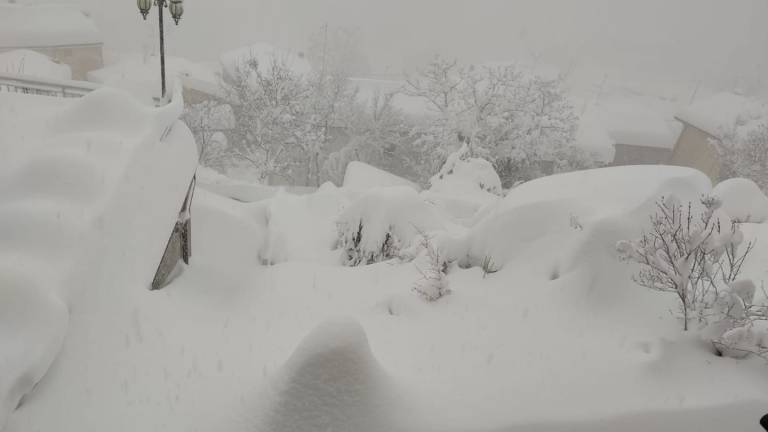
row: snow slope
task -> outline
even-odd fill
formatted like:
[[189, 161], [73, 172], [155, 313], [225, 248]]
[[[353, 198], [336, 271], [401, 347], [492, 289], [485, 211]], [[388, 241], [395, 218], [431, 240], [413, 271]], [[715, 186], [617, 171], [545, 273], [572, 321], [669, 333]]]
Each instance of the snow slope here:
[[[503, 269], [484, 278], [481, 269], [453, 267], [448, 277], [453, 292], [436, 303], [426, 303], [410, 291], [420, 275], [414, 264], [389, 262], [354, 268], [292, 259], [269, 267], [257, 264], [270, 229], [269, 202], [241, 203], [200, 190], [193, 207], [195, 254], [190, 268], [162, 292], [147, 292], [139, 277], [122, 277], [81, 298], [72, 314], [68, 339], [52, 371], [11, 418], [6, 431], [150, 431], [357, 430], [366, 418], [371, 430], [455, 432], [696, 430], [706, 432], [729, 430], [758, 431], [757, 422], [768, 403], [768, 381], [762, 361], [717, 358], [694, 334], [684, 335], [672, 314], [675, 298], [636, 287], [629, 279], [635, 268], [616, 262], [615, 240], [638, 235], [657, 195], [673, 192], [688, 200], [711, 188], [706, 176], [693, 170], [671, 167], [620, 167], [544, 178], [515, 188], [506, 199], [481, 211], [467, 236], [456, 236], [456, 245], [494, 253]], [[747, 276], [764, 277], [768, 247], [755, 250], [756, 258], [746, 268]], [[310, 208], [289, 199], [283, 204], [287, 214]], [[323, 191], [310, 198], [331, 205], [338, 196]], [[311, 218], [301, 216], [281, 228], [313, 223]], [[750, 224], [747, 234], [767, 238], [768, 232]], [[305, 246], [316, 251], [325, 245], [310, 241]], [[325, 227], [331, 222], [322, 216], [315, 227]], [[583, 228], [571, 228], [571, 213]]]
[[[129, 95], [104, 88], [75, 101], [6, 93], [0, 94], [0, 212], [0, 299], [0, 371], [0, 426], [24, 396], [27, 401], [35, 397], [28, 394], [52, 365], [61, 348], [65, 354], [83, 297], [98, 295], [106, 287], [128, 277], [138, 281], [145, 290], [154, 274], [196, 163], [195, 149], [190, 131], [176, 120], [183, 106], [180, 95], [169, 105], [159, 109], [141, 107]], [[80, 351], [99, 350], [98, 345]]]

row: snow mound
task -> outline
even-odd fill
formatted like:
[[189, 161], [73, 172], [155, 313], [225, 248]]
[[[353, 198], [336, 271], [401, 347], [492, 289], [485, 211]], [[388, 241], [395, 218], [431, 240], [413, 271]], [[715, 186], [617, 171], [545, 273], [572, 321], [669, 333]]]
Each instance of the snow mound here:
[[736, 178], [723, 181], [714, 187], [712, 193], [721, 199], [722, 203], [721, 208], [733, 219], [743, 222], [747, 222], [762, 223], [768, 221], [768, 198], [752, 180], [741, 178]]
[[354, 161], [349, 163], [346, 169], [343, 184], [345, 188], [360, 190], [365, 190], [382, 187], [401, 186], [406, 186], [417, 191], [421, 189], [416, 184], [408, 180], [359, 161]]
[[581, 242], [599, 241], [601, 249], [612, 255], [617, 233], [612, 233], [606, 238], [600, 233], [597, 239], [590, 239], [593, 230], [617, 223], [629, 233], [644, 226], [656, 200], [665, 195], [673, 194], [683, 200], [697, 201], [711, 187], [708, 179], [700, 172], [687, 168], [660, 166], [632, 166], [607, 168], [555, 175], [531, 181], [511, 190], [505, 199], [486, 209], [477, 225], [468, 232], [466, 254], [473, 265], [477, 265], [489, 256], [496, 265], [503, 265], [513, 259], [540, 254], [556, 261], [573, 262]]
[[480, 193], [490, 193], [496, 195], [502, 195], [501, 180], [490, 162], [480, 158], [470, 157], [468, 148], [464, 145], [460, 150], [449, 155], [446, 162], [439, 172], [430, 179], [431, 191], [441, 193], [474, 195]]
[[268, 199], [273, 197], [280, 191], [277, 188], [263, 185], [256, 183], [252, 183], [232, 178], [213, 169], [201, 165], [198, 169], [198, 183], [200, 187], [222, 196], [228, 197], [241, 202], [256, 202]]
[[435, 209], [423, 200], [414, 190], [406, 187], [371, 189], [358, 199], [352, 202], [338, 218], [339, 246], [345, 250], [344, 262], [349, 265], [369, 264], [386, 260], [397, 256], [401, 248], [407, 248], [421, 231], [427, 233], [445, 226]]
[[308, 432], [323, 431], [346, 432], [393, 432], [405, 429], [397, 426], [400, 410], [389, 378], [371, 352], [365, 332], [358, 322], [350, 320], [338, 320], [324, 323], [311, 332], [298, 346], [283, 368], [272, 392], [271, 401], [262, 417], [261, 424], [255, 430], [266, 432]]
[[491, 163], [483, 159], [470, 157], [465, 146], [456, 152], [451, 154], [442, 168], [430, 181], [431, 188], [423, 193], [423, 197], [428, 201], [433, 203], [443, 211], [459, 222], [471, 220], [479, 209], [498, 200], [502, 192], [501, 182]]
[[[193, 205], [194, 241], [191, 263], [192, 267], [203, 267], [215, 273], [218, 278], [232, 278], [237, 276], [235, 271], [248, 271], [260, 265], [260, 251], [266, 242], [267, 214], [264, 206], [248, 205], [222, 197], [203, 189], [197, 189]], [[205, 227], [218, 226], [215, 231]]]
[[326, 182], [316, 193], [305, 195], [296, 195], [280, 193], [268, 202], [268, 241], [262, 252], [262, 259], [271, 264], [290, 261], [305, 261], [338, 264], [338, 251], [332, 250], [337, 238], [336, 219], [348, 203], [348, 199], [332, 184]]
[[263, 73], [269, 73], [272, 65], [275, 60], [283, 63], [294, 73], [300, 76], [308, 75], [312, 70], [310, 63], [301, 54], [297, 54], [274, 46], [266, 43], [258, 43], [256, 44], [239, 48], [226, 52], [220, 56], [220, 64], [225, 75], [231, 77], [235, 75], [238, 68], [251, 59], [257, 60], [259, 67], [259, 71]]
[[126, 93], [104, 88], [77, 100], [62, 100], [18, 94], [0, 93], [0, 148], [4, 153], [0, 161], [0, 343], [0, 426], [5, 424], [8, 415], [43, 376], [66, 343], [73, 312], [82, 298], [100, 292], [125, 278], [139, 278], [139, 286], [148, 287], [176, 218], [196, 165], [194, 140], [189, 130], [177, 120], [183, 102], [178, 88], [170, 105], [155, 109], [140, 106]]
[[45, 55], [29, 50], [13, 50], [5, 53], [0, 53], [0, 73], [8, 73], [52, 79], [61, 80], [71, 80], [72, 76], [71, 69], [69, 66], [55, 62]]

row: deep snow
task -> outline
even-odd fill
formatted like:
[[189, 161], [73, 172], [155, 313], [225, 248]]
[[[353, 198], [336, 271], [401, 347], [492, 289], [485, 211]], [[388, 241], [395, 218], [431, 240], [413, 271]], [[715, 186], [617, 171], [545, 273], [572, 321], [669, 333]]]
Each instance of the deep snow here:
[[[260, 265], [270, 231], [283, 233], [286, 246], [305, 238], [306, 230], [271, 225], [269, 214], [314, 214], [318, 205], [331, 210], [343, 194], [354, 203], [359, 192], [326, 190], [303, 198], [282, 196], [244, 204], [199, 189], [193, 210], [195, 252], [191, 266], [166, 290], [151, 293], [120, 261], [105, 262], [106, 268], [122, 275], [91, 286], [73, 310], [65, 347], [47, 376], [12, 416], [6, 430], [214, 431], [279, 430], [356, 430], [363, 419], [350, 413], [369, 413], [369, 430], [439, 431], [662, 430], [754, 430], [768, 399], [768, 381], [762, 361], [717, 358], [694, 334], [684, 335], [672, 313], [674, 298], [635, 286], [628, 278], [635, 268], [617, 262], [614, 251], [615, 240], [638, 235], [656, 196], [671, 192], [689, 200], [711, 188], [704, 174], [684, 168], [630, 166], [548, 177], [522, 186], [479, 213], [466, 233], [456, 232], [444, 245], [469, 255], [492, 253], [501, 270], [484, 278], [480, 269], [454, 267], [449, 276], [452, 293], [435, 303], [426, 303], [410, 291], [419, 274], [413, 263], [388, 262], [350, 269], [324, 261], [331, 248], [323, 241], [305, 243], [315, 254], [269, 266]], [[767, 247], [756, 249], [746, 275], [765, 278]], [[334, 217], [296, 218], [323, 233], [335, 229]], [[124, 241], [123, 251], [128, 257], [140, 254], [148, 245]], [[763, 225], [749, 225], [747, 235], [768, 236]], [[584, 229], [573, 229], [569, 223], [571, 214], [577, 217]]]
[[[194, 141], [187, 127], [176, 120], [183, 104], [178, 90], [169, 105], [155, 110], [140, 106], [129, 95], [115, 90], [101, 89], [75, 101], [8, 93], [0, 94], [0, 204], [0, 361], [0, 425], [5, 424], [8, 415], [32, 389], [53, 362], [64, 358], [76, 332], [76, 318], [83, 298], [99, 294], [105, 286], [130, 280], [145, 288], [151, 280], [196, 164]], [[76, 351], [85, 355], [100, 346], [90, 346]], [[55, 365], [45, 378], [55, 375]]]

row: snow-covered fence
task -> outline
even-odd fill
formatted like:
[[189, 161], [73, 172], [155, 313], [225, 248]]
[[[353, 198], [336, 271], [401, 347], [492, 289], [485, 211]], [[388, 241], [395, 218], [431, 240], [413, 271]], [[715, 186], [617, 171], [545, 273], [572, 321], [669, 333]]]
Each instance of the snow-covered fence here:
[[0, 92], [10, 92], [61, 97], [81, 97], [90, 92], [100, 87], [100, 85], [84, 81], [62, 80], [43, 78], [16, 74], [0, 73]]

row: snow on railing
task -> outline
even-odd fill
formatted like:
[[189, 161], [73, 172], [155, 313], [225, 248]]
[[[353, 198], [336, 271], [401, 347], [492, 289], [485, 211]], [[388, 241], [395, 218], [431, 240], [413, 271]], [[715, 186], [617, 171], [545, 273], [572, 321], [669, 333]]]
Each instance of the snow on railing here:
[[61, 97], [81, 97], [100, 87], [98, 84], [83, 81], [63, 80], [36, 77], [32, 76], [15, 74], [0, 73], [0, 92], [10, 92]]

